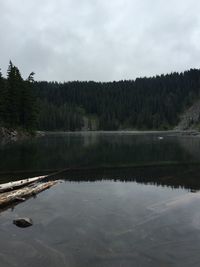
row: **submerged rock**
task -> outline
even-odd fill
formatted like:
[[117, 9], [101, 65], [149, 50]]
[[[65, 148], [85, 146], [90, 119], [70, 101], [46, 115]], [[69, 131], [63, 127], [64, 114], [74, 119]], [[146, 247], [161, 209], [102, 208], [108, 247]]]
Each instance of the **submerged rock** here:
[[32, 219], [28, 218], [19, 218], [15, 220], [13, 220], [13, 224], [14, 224], [19, 227], [24, 228], [28, 227], [33, 225], [33, 223]]

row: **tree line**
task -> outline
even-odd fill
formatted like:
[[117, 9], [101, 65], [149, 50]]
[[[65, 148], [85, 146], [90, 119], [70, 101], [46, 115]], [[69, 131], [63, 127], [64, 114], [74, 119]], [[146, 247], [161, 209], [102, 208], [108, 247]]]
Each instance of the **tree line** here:
[[38, 124], [39, 129], [44, 130], [80, 130], [84, 128], [88, 129], [107, 130], [132, 129], [171, 129], [178, 123], [181, 113], [193, 103], [200, 96], [200, 70], [196, 69], [192, 69], [181, 73], [174, 73], [147, 78], [138, 78], [135, 80], [126, 80], [110, 82], [92, 82], [94, 81], [82, 82], [78, 81], [61, 83], [43, 81], [34, 83], [34, 90], [37, 96], [40, 108], [40, 112]]
[[151, 77], [138, 78], [134, 80], [126, 80], [109, 82], [79, 81], [67, 82], [61, 83], [57, 82], [33, 81], [34, 72], [25, 80], [21, 76], [19, 69], [10, 62], [7, 73], [7, 78], [3, 78], [0, 72], [0, 125], [13, 128], [20, 127], [27, 129], [50, 130], [65, 130], [69, 131], [82, 130], [96, 130], [149, 129], [172, 129], [178, 122], [181, 114], [187, 108], [200, 96], [200, 69], [193, 69], [180, 73], [175, 72], [170, 74]]

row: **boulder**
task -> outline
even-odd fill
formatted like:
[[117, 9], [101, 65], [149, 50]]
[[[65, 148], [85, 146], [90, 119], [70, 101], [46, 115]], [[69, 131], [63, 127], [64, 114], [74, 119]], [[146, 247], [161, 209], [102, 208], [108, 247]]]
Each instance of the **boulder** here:
[[24, 228], [28, 227], [33, 225], [33, 223], [32, 219], [28, 218], [24, 217], [26, 218], [20, 218], [13, 220], [13, 224], [14, 224], [19, 227]]

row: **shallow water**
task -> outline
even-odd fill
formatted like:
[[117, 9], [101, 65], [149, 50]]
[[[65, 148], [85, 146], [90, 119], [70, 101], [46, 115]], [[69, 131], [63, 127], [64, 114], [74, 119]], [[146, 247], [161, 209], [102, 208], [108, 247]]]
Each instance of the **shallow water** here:
[[[52, 135], [34, 140], [2, 147], [0, 154], [2, 160], [1, 165], [1, 170], [26, 170], [53, 169], [80, 166], [82, 170], [66, 171], [54, 177], [63, 180], [59, 184], [31, 199], [12, 208], [0, 213], [0, 267], [21, 266], [44, 267], [42, 266], [58, 267], [97, 267], [122, 267], [187, 266], [200, 266], [199, 246], [200, 242], [200, 165], [191, 163], [198, 162], [200, 153], [200, 139], [196, 137], [181, 137], [165, 136], [163, 140], [158, 140], [158, 136], [154, 135], [113, 134], [96, 134], [80, 134]], [[12, 224], [13, 219], [24, 216], [31, 217], [34, 223], [32, 227], [24, 229], [18, 228]], [[119, 168], [123, 165], [149, 165], [162, 162], [161, 166]], [[102, 165], [113, 165], [112, 169], [102, 168], [97, 168]], [[6, 162], [9, 152], [11, 162]], [[89, 171], [88, 166], [96, 167]], [[46, 157], [46, 162], [42, 155]], [[6, 176], [2, 176], [3, 181]]]
[[[134, 182], [126, 182], [102, 181], [100, 182], [64, 182], [30, 200], [2, 213], [0, 217], [1, 221], [0, 230], [0, 249], [1, 267], [18, 266], [47, 266], [51, 267], [60, 266], [80, 267], [85, 266], [145, 266], [199, 266], [200, 262], [199, 250], [200, 234], [200, 193], [191, 193], [186, 190], [150, 185], [139, 184]], [[30, 216], [35, 223], [31, 228], [21, 229], [12, 224], [12, 220], [19, 216]]]

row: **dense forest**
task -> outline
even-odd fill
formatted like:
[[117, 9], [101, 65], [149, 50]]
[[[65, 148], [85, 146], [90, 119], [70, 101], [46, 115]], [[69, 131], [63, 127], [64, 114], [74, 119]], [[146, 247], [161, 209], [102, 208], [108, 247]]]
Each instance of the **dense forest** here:
[[99, 82], [81, 82], [77, 81], [64, 83], [52, 82], [34, 82], [34, 90], [37, 96], [40, 110], [38, 125], [39, 129], [44, 130], [79, 130], [83, 129], [98, 130], [139, 129], [171, 129], [178, 123], [179, 115], [199, 97], [200, 93], [200, 70], [194, 69], [180, 73], [174, 73], [148, 78], [138, 78], [135, 80], [129, 80], [103, 83]]
[[38, 113], [37, 115], [36, 97], [34, 97], [32, 85], [34, 82], [33, 78], [34, 74], [33, 71], [25, 81], [23, 79], [20, 73], [19, 69], [10, 62], [7, 73], [7, 78], [3, 78], [0, 71], [0, 126], [15, 129], [23, 129], [29, 131], [33, 131], [36, 127], [37, 119]]
[[109, 130], [132, 129], [171, 129], [178, 123], [180, 114], [194, 102], [200, 95], [200, 70], [194, 69], [180, 73], [174, 73], [147, 78], [138, 78], [135, 80], [128, 80], [109, 82], [95, 82], [91, 81], [85, 82], [76, 81], [63, 83], [42, 81], [38, 82], [33, 80], [33, 72], [25, 81], [21, 76], [19, 69], [10, 62], [6, 79], [0, 74], [0, 124], [7, 127], [21, 127], [27, 129], [50, 130]]

